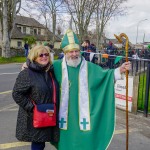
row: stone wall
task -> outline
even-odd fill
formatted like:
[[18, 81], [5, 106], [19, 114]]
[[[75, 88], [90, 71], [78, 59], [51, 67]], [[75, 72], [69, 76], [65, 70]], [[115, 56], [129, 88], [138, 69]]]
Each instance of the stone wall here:
[[[12, 57], [19, 56], [25, 56], [24, 53], [25, 53], [24, 50], [24, 49], [19, 48], [21, 49], [17, 48], [11, 48], [11, 55]], [[0, 56], [2, 56], [2, 49], [0, 47]]]

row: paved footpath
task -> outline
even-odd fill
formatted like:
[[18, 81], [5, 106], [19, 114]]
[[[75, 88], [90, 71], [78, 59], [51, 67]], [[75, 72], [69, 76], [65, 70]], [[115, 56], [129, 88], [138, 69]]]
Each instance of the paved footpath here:
[[[129, 150], [150, 150], [150, 116], [147, 118], [143, 117], [143, 114], [139, 113], [136, 115], [129, 113]], [[119, 110], [117, 108], [116, 115], [116, 131], [112, 141], [108, 149], [109, 150], [126, 150], [126, 122], [125, 117], [126, 119], [126, 115], [125, 111]]]

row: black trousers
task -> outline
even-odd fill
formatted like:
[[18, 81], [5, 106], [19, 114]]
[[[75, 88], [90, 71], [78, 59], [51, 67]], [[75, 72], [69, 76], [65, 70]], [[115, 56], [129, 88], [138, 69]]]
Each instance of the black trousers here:
[[45, 142], [32, 142], [31, 146], [31, 150], [44, 150], [45, 146]]

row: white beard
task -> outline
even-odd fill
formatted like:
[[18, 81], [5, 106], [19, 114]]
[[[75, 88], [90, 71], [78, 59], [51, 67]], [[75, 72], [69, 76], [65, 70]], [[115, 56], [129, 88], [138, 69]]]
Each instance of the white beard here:
[[81, 59], [80, 55], [79, 57], [75, 59], [69, 58], [66, 57], [66, 61], [68, 66], [75, 67], [76, 67], [80, 64], [81, 60]]

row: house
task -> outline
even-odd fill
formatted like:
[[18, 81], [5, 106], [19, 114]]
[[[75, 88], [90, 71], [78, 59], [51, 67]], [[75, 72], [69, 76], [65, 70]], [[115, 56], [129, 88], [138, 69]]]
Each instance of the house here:
[[38, 22], [38, 21], [33, 18], [31, 18], [23, 16], [16, 16], [15, 26], [12, 32], [11, 41], [11, 47], [16, 48], [22, 48], [24, 47], [24, 43], [23, 38], [27, 36], [34, 36], [36, 40], [36, 45], [45, 43], [43, 42], [48, 42], [49, 44], [53, 44], [52, 41], [54, 37], [55, 41], [56, 42], [60, 42], [61, 40], [60, 38], [56, 36], [44, 26]]
[[150, 44], [150, 42], [143, 42], [144, 48], [144, 49], [148, 49], [148, 48]]
[[142, 43], [140, 44], [135, 44], [134, 47], [136, 49], [144, 49], [144, 45]]

